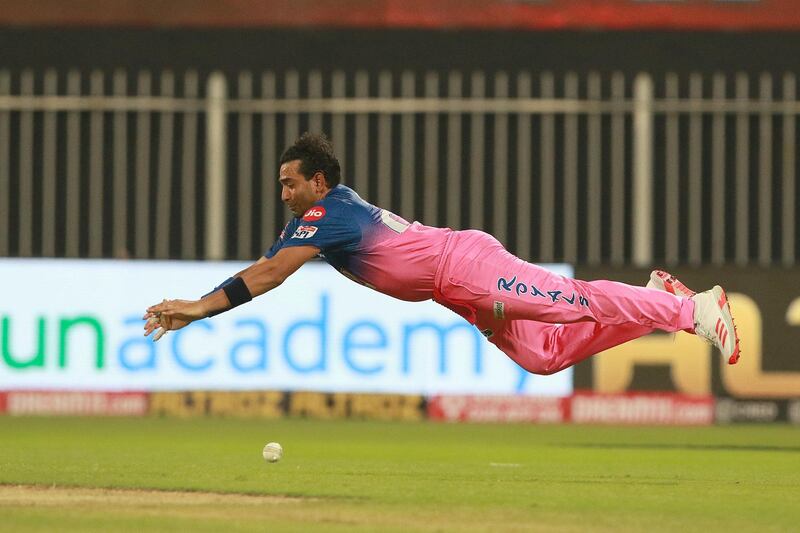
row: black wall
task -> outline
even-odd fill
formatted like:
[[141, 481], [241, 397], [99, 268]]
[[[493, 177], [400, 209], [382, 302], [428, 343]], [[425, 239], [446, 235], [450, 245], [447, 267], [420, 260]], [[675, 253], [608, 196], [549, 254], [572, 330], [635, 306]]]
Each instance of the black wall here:
[[796, 69], [800, 42], [800, 33], [650, 32], [553, 32], [382, 30], [276, 29], [250, 30], [52, 29], [1, 28], [0, 33], [0, 67], [55, 67], [102, 68], [125, 66], [135, 68], [189, 67], [235, 71], [240, 69], [331, 68], [445, 69], [494, 68], [547, 70], [649, 71], [655, 74], [666, 71], [779, 71]]

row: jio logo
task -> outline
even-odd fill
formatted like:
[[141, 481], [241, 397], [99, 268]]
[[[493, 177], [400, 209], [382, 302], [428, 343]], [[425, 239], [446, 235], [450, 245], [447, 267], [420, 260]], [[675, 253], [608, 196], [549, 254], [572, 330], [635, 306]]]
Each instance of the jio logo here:
[[319, 220], [325, 216], [326, 212], [325, 208], [320, 206], [316, 206], [309, 209], [303, 216], [303, 220], [311, 222]]

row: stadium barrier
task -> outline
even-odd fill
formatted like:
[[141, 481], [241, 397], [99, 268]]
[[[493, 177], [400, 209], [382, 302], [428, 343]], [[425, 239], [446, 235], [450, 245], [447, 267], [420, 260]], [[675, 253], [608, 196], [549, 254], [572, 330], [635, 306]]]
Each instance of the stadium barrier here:
[[563, 423], [569, 420], [568, 398], [532, 397], [455, 395], [439, 395], [429, 399], [427, 413], [430, 419], [435, 420], [453, 422], [523, 422], [546, 423]]
[[[616, 347], [575, 367], [574, 384], [576, 389], [588, 389], [598, 393], [623, 393], [627, 391], [669, 391], [692, 395], [708, 395], [736, 401], [721, 404], [722, 419], [787, 419], [788, 401], [800, 399], [800, 359], [797, 355], [800, 336], [800, 269], [731, 268], [681, 268], [675, 272], [687, 286], [699, 289], [708, 288], [718, 283], [725, 286], [741, 339], [742, 357], [737, 365], [728, 365], [714, 348], [692, 335], [683, 332], [672, 335], [650, 335]], [[613, 279], [642, 286], [649, 277], [649, 269], [602, 269], [578, 268], [575, 276], [581, 279]]]
[[709, 396], [696, 397], [672, 393], [631, 393], [606, 395], [589, 392], [579, 392], [567, 398], [530, 398], [463, 396], [443, 396], [429, 400], [429, 417], [434, 420], [478, 422], [529, 422], [550, 423], [658, 425], [708, 425], [714, 423], [714, 399]]
[[319, 2], [303, 3], [301, 17], [295, 4], [281, 0], [210, 0], [193, 4], [191, 10], [157, 3], [106, 2], [99, 0], [84, 0], [70, 6], [69, 10], [45, 9], [26, 1], [6, 0], [0, 15], [0, 23], [16, 26], [100, 26], [214, 28], [269, 28], [317, 29], [326, 27], [383, 29], [424, 28], [452, 31], [456, 29], [473, 28], [488, 30], [625, 30], [721, 30], [734, 31], [800, 29], [800, 15], [793, 0], [648, 0], [558, 0], [515, 2], [504, 0], [417, 2], [392, 1], [372, 2], [341, 0], [335, 3]]
[[19, 416], [28, 415], [73, 416], [142, 416], [148, 414], [148, 393], [142, 392], [106, 392], [84, 391], [29, 390], [21, 391], [0, 391], [0, 413]]
[[[798, 259], [796, 138], [799, 113], [796, 72], [723, 72], [669, 71], [571, 70], [560, 64], [553, 70], [534, 71], [528, 54], [517, 69], [410, 69], [406, 63], [367, 68], [243, 70], [235, 74], [197, 70], [45, 69], [0, 67], [0, 256], [245, 259], [259, 255], [276, 237], [290, 215], [281, 203], [275, 174], [280, 153], [304, 130], [327, 131], [335, 142], [345, 181], [367, 200], [411, 220], [458, 229], [486, 229], [522, 258], [543, 262], [646, 265], [663, 256], [668, 262], [794, 265]], [[732, 205], [738, 216], [728, 225], [726, 215]]]
[[0, 415], [22, 416], [146, 416], [182, 418], [203, 417], [266, 419], [290, 418], [413, 421], [425, 420], [460, 423], [504, 423], [697, 426], [739, 423], [786, 423], [800, 425], [800, 400], [763, 400], [753, 401], [687, 395], [671, 392], [628, 392], [621, 394], [601, 394], [581, 390], [568, 397], [546, 397], [499, 395], [433, 395], [376, 394], [305, 391], [191, 391], [167, 392], [25, 391], [0, 391]]
[[[800, 269], [722, 268], [680, 269], [680, 278], [690, 286], [700, 288], [724, 281], [742, 339], [743, 358], [735, 367], [725, 364], [711, 347], [690, 334], [652, 335], [618, 346], [554, 376], [533, 376], [521, 370], [465, 323], [434, 302], [410, 304], [394, 300], [354, 284], [320, 263], [307, 265], [267, 299], [169, 335], [157, 344], [141, 336], [141, 311], [152, 299], [137, 289], [142, 278], [165, 284], [152, 292], [182, 295], [203, 294], [211, 280], [222, 279], [243, 265], [236, 263], [140, 263], [117, 261], [58, 261], [2, 260], [0, 273], [18, 281], [5, 289], [4, 300], [16, 305], [0, 308], [0, 412], [8, 414], [206, 416], [350, 418], [557, 423], [678, 424], [800, 421], [800, 361], [794, 347], [800, 345]], [[578, 279], [614, 279], [642, 286], [650, 269], [577, 269]], [[81, 279], [92, 279], [93, 290], [87, 291]], [[568, 276], [568, 265], [552, 266]], [[368, 314], [371, 309], [382, 309], [381, 315]], [[28, 294], [32, 286], [42, 294]]]
[[190, 392], [157, 392], [150, 395], [150, 415], [175, 417], [208, 416], [256, 417], [263, 418], [298, 417], [321, 419], [365, 419], [414, 421], [426, 418], [425, 399], [420, 395], [340, 393], [323, 393], [314, 391], [272, 392], [251, 391], [245, 392], [206, 391]]

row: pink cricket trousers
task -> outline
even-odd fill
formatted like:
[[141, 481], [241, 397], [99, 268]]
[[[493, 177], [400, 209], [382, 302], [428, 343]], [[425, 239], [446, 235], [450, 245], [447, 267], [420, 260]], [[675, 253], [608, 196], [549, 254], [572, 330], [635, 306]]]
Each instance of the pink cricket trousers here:
[[509, 253], [494, 237], [480, 230], [454, 231], [447, 243], [442, 260], [436, 273], [434, 300], [456, 312], [478, 327], [487, 338], [522, 367], [535, 374], [551, 374], [573, 365], [594, 354], [657, 330], [669, 332], [693, 329], [694, 302], [665, 292], [611, 281], [582, 281], [564, 277], [522, 260]]

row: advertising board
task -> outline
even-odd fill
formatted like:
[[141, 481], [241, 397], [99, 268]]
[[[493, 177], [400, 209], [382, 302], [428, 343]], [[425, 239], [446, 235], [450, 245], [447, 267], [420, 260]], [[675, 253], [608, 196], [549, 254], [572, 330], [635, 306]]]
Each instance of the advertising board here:
[[[39, 260], [7, 260], [0, 261], [0, 278], [4, 280], [0, 300], [0, 390], [162, 391], [211, 390], [261, 390], [427, 394], [517, 394], [564, 397], [572, 392], [572, 373], [568, 370], [549, 377], [528, 374], [482, 337], [478, 330], [453, 313], [432, 301], [417, 303], [401, 302], [356, 284], [321, 263], [307, 264], [274, 291], [230, 312], [196, 322], [154, 343], [142, 334], [144, 308], [165, 298], [195, 298], [247, 265], [242, 263]], [[568, 265], [550, 267], [563, 275], [572, 275]]]
[[154, 392], [150, 394], [149, 414], [157, 416], [184, 417], [210, 416], [223, 417], [263, 418], [300, 417], [320, 419], [360, 419], [413, 421], [422, 420], [426, 414], [424, 397], [420, 395], [393, 394], [332, 393], [301, 391], [288, 392], [272, 391], [186, 391], [182, 392]]
[[182, 9], [177, 5], [154, 3], [105, 2], [84, 0], [68, 10], [36, 9], [34, 4], [20, 0], [7, 0], [0, 14], [0, 21], [20, 25], [113, 26], [124, 25], [209, 27], [314, 27], [361, 28], [365, 27], [450, 29], [457, 28], [514, 29], [648, 29], [659, 28], [740, 30], [755, 29], [796, 29], [800, 23], [796, 0], [483, 0], [479, 1], [441, 0], [435, 2], [416, 0], [384, 0], [380, 2], [360, 0], [342, 0], [335, 2], [304, 2], [299, 5], [289, 0], [210, 0], [194, 4], [192, 9]]
[[24, 390], [26, 391], [11, 391], [3, 393], [5, 405], [0, 405], [0, 412], [15, 416], [32, 415], [63, 416], [69, 415], [86, 416], [144, 416], [148, 411], [148, 393], [142, 392], [50, 391]]
[[[755, 421], [786, 420], [788, 412], [772, 400], [792, 400], [800, 397], [800, 269], [768, 268], [684, 268], [673, 271], [687, 286], [700, 290], [720, 283], [726, 290], [739, 334], [742, 357], [736, 365], [728, 365], [717, 350], [696, 336], [682, 332], [675, 334], [652, 334], [608, 350], [575, 367], [575, 387], [611, 394], [634, 390], [645, 391], [672, 391], [690, 395], [711, 395], [749, 402], [722, 402], [718, 408], [722, 421]], [[649, 275], [649, 270], [584, 268], [577, 272], [579, 279], [612, 279], [643, 286]]]

